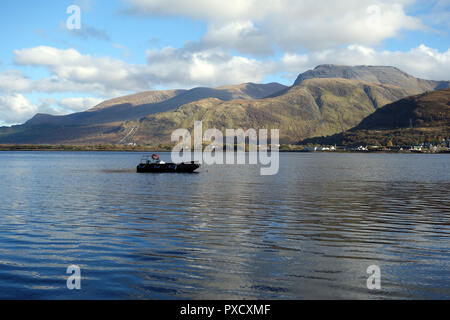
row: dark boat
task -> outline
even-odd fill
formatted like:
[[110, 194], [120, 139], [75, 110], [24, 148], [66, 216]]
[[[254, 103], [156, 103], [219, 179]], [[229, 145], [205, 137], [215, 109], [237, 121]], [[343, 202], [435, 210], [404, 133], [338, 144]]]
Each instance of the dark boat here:
[[173, 163], [166, 163], [160, 160], [159, 156], [156, 153], [151, 156], [147, 156], [143, 157], [140, 163], [137, 167], [137, 173], [170, 173], [168, 172], [176, 173], [192, 173], [201, 166], [199, 163], [193, 161], [188, 163], [181, 163], [177, 164]]

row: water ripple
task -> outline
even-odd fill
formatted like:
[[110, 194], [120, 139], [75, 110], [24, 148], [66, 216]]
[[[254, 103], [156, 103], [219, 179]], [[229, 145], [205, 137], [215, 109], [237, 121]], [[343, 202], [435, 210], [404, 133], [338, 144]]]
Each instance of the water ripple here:
[[[54, 152], [16, 153], [0, 152], [0, 298], [43, 299], [207, 299], [398, 298], [450, 298], [450, 212], [448, 208], [450, 180], [449, 155], [281, 154], [280, 174], [273, 177], [260, 177], [258, 168], [251, 166], [210, 166], [197, 175], [135, 174], [134, 168], [141, 155], [134, 153], [64, 153]], [[378, 264], [382, 271], [382, 290], [374, 293], [366, 288], [366, 267]], [[75, 292], [66, 289], [67, 267], [74, 263], [82, 268], [82, 290]]]

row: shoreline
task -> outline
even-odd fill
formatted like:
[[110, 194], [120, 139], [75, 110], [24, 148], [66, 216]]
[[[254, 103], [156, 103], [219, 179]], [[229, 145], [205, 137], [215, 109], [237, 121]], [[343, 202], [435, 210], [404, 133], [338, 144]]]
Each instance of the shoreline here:
[[[0, 152], [132, 152], [139, 153], [146, 152], [150, 153], [165, 152], [171, 152], [172, 150], [167, 148], [141, 147], [129, 147], [99, 146], [62, 146], [40, 145], [22, 145], [24, 146], [16, 145], [12, 146], [4, 145], [0, 145]], [[346, 150], [324, 151], [308, 151], [296, 149], [280, 149], [279, 153], [310, 153], [321, 154], [325, 153], [329, 154], [338, 153], [377, 154], [383, 153], [388, 154], [449, 154], [450, 150], [445, 150], [437, 152], [416, 152], [406, 151], [372, 150], [368, 151]]]

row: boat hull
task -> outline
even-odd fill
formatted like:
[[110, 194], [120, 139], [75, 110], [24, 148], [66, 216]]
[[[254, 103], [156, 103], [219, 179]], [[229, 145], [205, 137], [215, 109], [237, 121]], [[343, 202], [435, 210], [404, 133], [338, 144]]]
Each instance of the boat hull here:
[[196, 163], [182, 163], [178, 164], [172, 163], [159, 164], [155, 163], [150, 163], [146, 164], [141, 164], [137, 166], [137, 172], [140, 173], [192, 173], [201, 166]]

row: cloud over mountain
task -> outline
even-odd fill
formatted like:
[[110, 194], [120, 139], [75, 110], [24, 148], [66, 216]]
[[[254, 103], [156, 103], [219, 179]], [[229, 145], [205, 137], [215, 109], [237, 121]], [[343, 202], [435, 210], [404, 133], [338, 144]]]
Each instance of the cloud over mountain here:
[[[19, 67], [26, 67], [44, 68], [51, 76], [33, 79], [26, 76], [22, 71], [16, 70], [0, 71], [0, 92], [5, 94], [2, 98], [0, 106], [0, 115], [9, 114], [0, 118], [5, 123], [18, 123], [24, 120], [25, 114], [29, 117], [33, 111], [40, 112], [44, 109], [25, 102], [23, 94], [34, 92], [53, 94], [58, 93], [77, 93], [88, 94], [108, 98], [120, 96], [130, 92], [136, 92], [149, 90], [156, 86], [169, 86], [181, 88], [190, 88], [194, 86], [217, 86], [245, 82], [261, 82], [267, 74], [273, 71], [273, 66], [251, 58], [236, 56], [219, 49], [199, 49], [188, 45], [182, 48], [167, 47], [160, 50], [148, 50], [146, 54], [147, 63], [141, 65], [131, 64], [121, 60], [108, 57], [95, 57], [83, 54], [72, 48], [68, 49], [61, 49], [45, 46], [14, 50], [14, 63]], [[53, 114], [59, 114], [59, 107], [68, 112], [87, 110], [103, 100], [95, 97], [60, 99], [54, 108]]]
[[450, 49], [444, 52], [439, 51], [423, 44], [406, 52], [398, 51], [390, 51], [386, 50], [378, 51], [369, 47], [358, 45], [350, 45], [344, 48], [319, 51], [306, 54], [285, 53], [281, 60], [281, 65], [288, 74], [287, 76], [291, 79], [296, 74], [296, 70], [305, 70], [321, 64], [331, 64], [353, 65], [357, 64], [362, 65], [386, 65], [395, 66], [417, 77], [426, 79], [445, 80], [449, 80], [450, 70]]
[[176, 85], [184, 87], [189, 86], [215, 86], [247, 82], [260, 82], [269, 73], [273, 71], [270, 65], [257, 60], [245, 57], [232, 55], [219, 49], [198, 50], [187, 46], [180, 48], [167, 47], [160, 50], [147, 50], [147, 69], [148, 75], [153, 77], [155, 83], [163, 85]]
[[[262, 80], [267, 73], [267, 66], [256, 60], [232, 55], [219, 50], [210, 50], [198, 51], [187, 48], [176, 49], [171, 47], [167, 47], [160, 50], [147, 50], [147, 65], [130, 64], [118, 59], [114, 59], [107, 57], [93, 57], [89, 55], [84, 55], [73, 49], [63, 50], [45, 46], [15, 50], [15, 64], [22, 66], [44, 67], [53, 75], [49, 78], [43, 78], [36, 81], [32, 84], [33, 88], [39, 91], [70, 91], [95, 92], [108, 96], [129, 91], [133, 92], [147, 90], [157, 85], [169, 85], [176, 84], [182, 87], [199, 86], [223, 85], [233, 83], [257, 81]], [[16, 85], [28, 89], [31, 85], [19, 72], [9, 72], [0, 75], [0, 88], [7, 79], [14, 77], [20, 80]]]
[[36, 106], [32, 105], [29, 100], [20, 94], [14, 94], [10, 95], [0, 96], [0, 118], [2, 122], [7, 123], [14, 123], [21, 122], [25, 121], [35, 114], [37, 109]]

